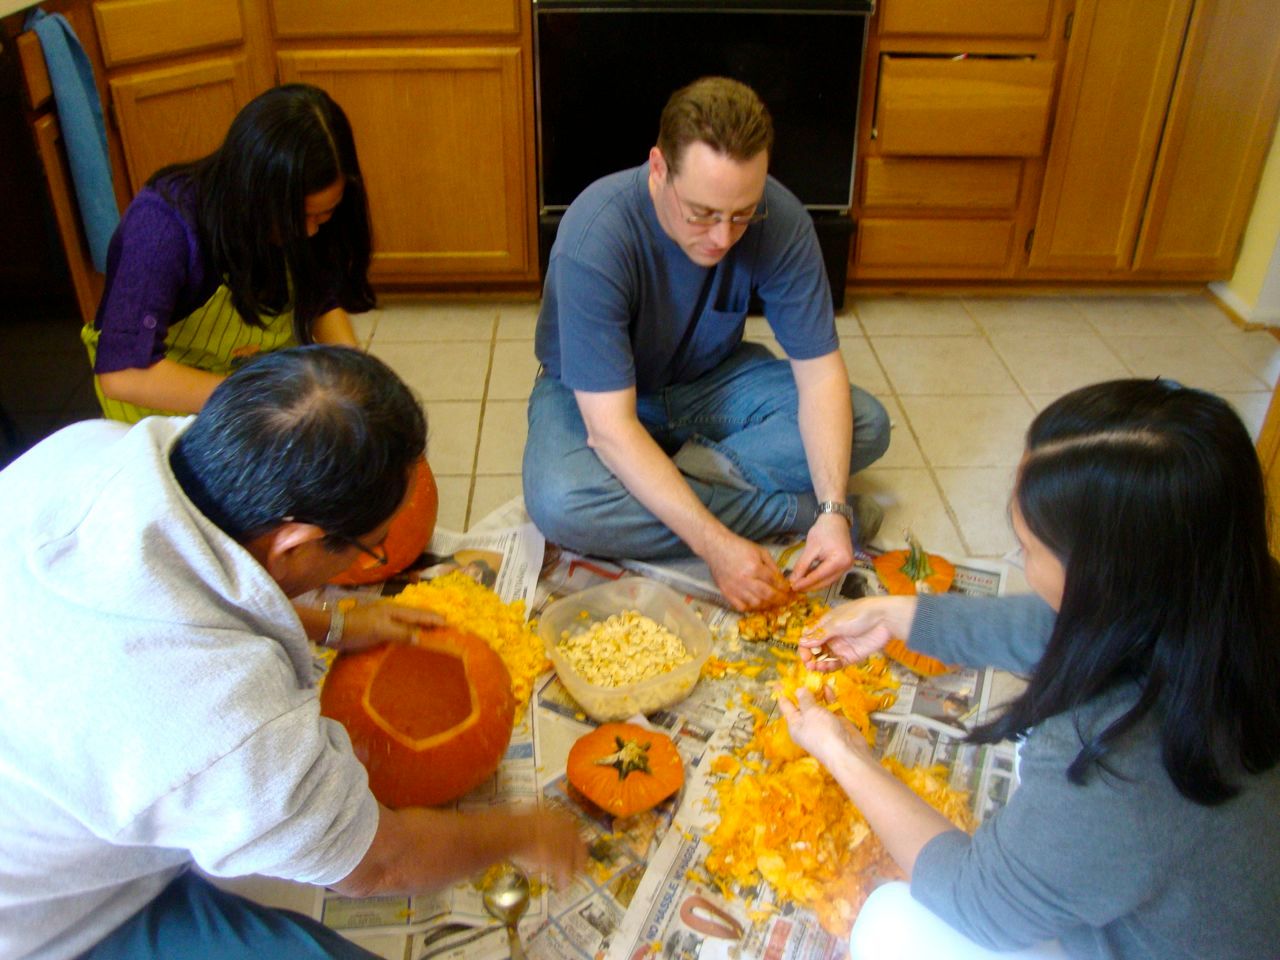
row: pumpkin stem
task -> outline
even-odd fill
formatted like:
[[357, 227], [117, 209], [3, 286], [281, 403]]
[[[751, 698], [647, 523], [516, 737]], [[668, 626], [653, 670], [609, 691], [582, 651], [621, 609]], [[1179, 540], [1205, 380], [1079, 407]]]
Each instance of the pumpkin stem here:
[[909, 530], [904, 532], [909, 548], [907, 557], [899, 571], [917, 585], [935, 574], [930, 562], [929, 556], [913, 533]]
[[651, 774], [648, 751], [651, 745], [649, 742], [641, 743], [637, 740], [625, 739], [618, 735], [615, 739], [618, 748], [617, 752], [600, 758], [594, 761], [596, 765], [613, 767], [618, 771], [619, 780], [625, 780], [632, 772], [641, 772]]

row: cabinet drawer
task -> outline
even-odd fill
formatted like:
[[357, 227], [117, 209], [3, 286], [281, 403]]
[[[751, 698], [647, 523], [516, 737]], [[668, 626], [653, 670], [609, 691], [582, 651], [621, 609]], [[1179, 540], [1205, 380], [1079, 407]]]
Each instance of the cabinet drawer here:
[[1054, 61], [990, 57], [959, 59], [883, 55], [875, 120], [881, 155], [1036, 156], [1043, 151], [1052, 93], [1055, 65]]
[[194, 16], [190, 0], [98, 0], [93, 6], [104, 62], [107, 67], [163, 57], [169, 57], [194, 51], [241, 43], [244, 35], [238, 0], [202, 0]]
[[393, 36], [428, 34], [496, 33], [509, 34], [518, 33], [520, 25], [518, 0], [367, 0], [355, 5], [346, 0], [271, 0], [276, 32], [279, 37], [345, 37], [378, 35]]
[[858, 265], [874, 267], [977, 267], [994, 268], [1003, 267], [1009, 260], [1014, 224], [1012, 220], [879, 219], [867, 218], [859, 222]]
[[887, 158], [873, 157], [866, 160], [863, 202], [865, 208], [947, 208], [961, 210], [1013, 210], [1017, 203], [1021, 178], [1022, 160], [1008, 159]]
[[882, 34], [891, 35], [1011, 37], [1039, 38], [1046, 34], [1053, 4], [1051, 0], [909, 0], [884, 0], [881, 11], [880, 28]]

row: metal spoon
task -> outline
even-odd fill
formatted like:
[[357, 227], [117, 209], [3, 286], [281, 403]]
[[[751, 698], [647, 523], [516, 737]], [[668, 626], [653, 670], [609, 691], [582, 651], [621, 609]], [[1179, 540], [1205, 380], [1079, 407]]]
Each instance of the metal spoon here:
[[525, 953], [518, 935], [517, 924], [528, 908], [530, 901], [530, 883], [526, 874], [516, 866], [507, 864], [483, 892], [483, 904], [488, 913], [506, 926], [511, 960], [525, 960]]

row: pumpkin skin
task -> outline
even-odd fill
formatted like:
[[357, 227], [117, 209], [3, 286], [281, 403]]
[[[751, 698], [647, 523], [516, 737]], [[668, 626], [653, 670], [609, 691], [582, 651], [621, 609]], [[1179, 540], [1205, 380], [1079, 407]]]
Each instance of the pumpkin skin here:
[[321, 713], [343, 724], [349, 734], [355, 754], [368, 771], [370, 790], [387, 807], [438, 806], [460, 797], [484, 782], [497, 768], [511, 739], [515, 707], [509, 673], [499, 655], [480, 637], [447, 627], [416, 632], [413, 645], [386, 645], [337, 657], [326, 678], [320, 696]]
[[670, 738], [660, 733], [629, 723], [606, 723], [577, 740], [570, 750], [566, 765], [566, 776], [569, 782], [597, 806], [617, 817], [624, 817], [650, 809], [677, 791], [685, 781], [683, 761]]
[[373, 557], [361, 553], [349, 568], [330, 580], [335, 585], [364, 585], [383, 581], [403, 571], [420, 556], [430, 542], [438, 516], [438, 489], [432, 472], [425, 458], [420, 458], [415, 466], [413, 488], [410, 498], [401, 506], [392, 519], [387, 536], [382, 545], [387, 557], [387, 564], [378, 564]]
[[[914, 595], [918, 593], [943, 594], [951, 588], [955, 573], [954, 565], [940, 556], [926, 553], [917, 539], [907, 532], [908, 549], [888, 552], [874, 558], [873, 562], [879, 578], [891, 595]], [[922, 676], [935, 676], [948, 672], [951, 668], [934, 658], [910, 650], [902, 640], [892, 638], [882, 650], [885, 655]]]

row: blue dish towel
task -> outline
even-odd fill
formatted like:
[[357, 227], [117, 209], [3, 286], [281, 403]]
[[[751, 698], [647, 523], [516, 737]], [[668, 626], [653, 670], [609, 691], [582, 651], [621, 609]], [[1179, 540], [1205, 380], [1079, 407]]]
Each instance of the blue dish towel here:
[[120, 219], [115, 198], [102, 109], [89, 59], [65, 16], [34, 9], [26, 19], [26, 28], [35, 31], [41, 43], [53, 91], [82, 221], [95, 270], [105, 272], [108, 243]]

